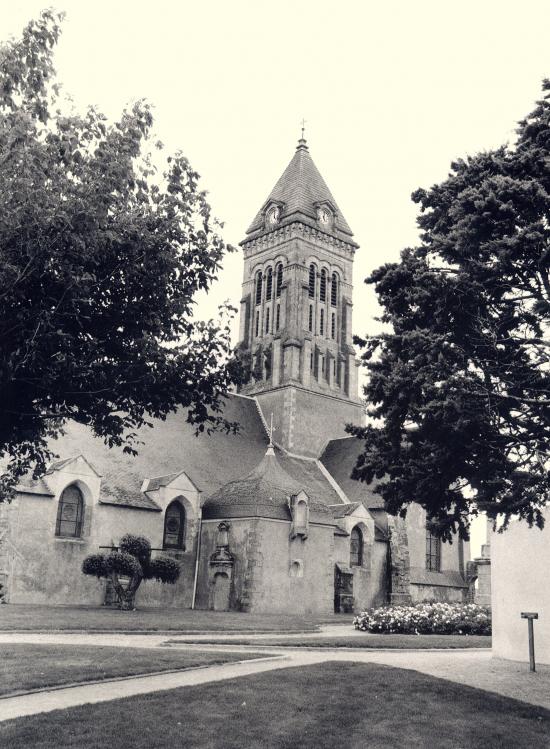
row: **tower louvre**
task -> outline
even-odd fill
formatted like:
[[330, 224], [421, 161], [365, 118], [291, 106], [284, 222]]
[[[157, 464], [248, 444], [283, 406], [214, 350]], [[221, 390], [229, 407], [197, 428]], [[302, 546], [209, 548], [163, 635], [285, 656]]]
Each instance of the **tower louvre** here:
[[310, 155], [306, 141], [301, 138], [292, 159], [252, 222], [243, 241], [244, 269], [240, 324], [240, 348], [250, 354], [252, 376], [250, 382], [242, 388], [242, 393], [256, 396], [265, 415], [273, 412], [277, 429], [275, 440], [290, 452], [318, 457], [328, 440], [343, 436], [346, 423], [363, 423], [363, 409], [358, 394], [357, 372], [358, 362], [352, 343], [352, 274], [354, 253], [358, 247], [348, 224]]

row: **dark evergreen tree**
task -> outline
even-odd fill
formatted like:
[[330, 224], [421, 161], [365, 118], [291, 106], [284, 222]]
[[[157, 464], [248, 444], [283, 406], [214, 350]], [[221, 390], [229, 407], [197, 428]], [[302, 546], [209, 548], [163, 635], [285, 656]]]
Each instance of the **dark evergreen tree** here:
[[188, 407], [188, 418], [199, 430], [225, 422], [219, 415], [221, 398], [234, 379], [227, 316], [204, 324], [193, 319], [195, 293], [210, 288], [227, 247], [222, 240], [195, 172], [181, 153], [167, 158], [164, 174], [157, 173], [151, 145], [152, 114], [147, 103], [138, 102], [112, 125], [93, 107], [82, 116], [70, 112], [59, 96], [51, 59], [60, 31], [60, 17], [48, 10], [26, 28], [21, 39], [0, 45], [0, 459], [9, 464], [0, 480], [0, 500], [9, 496], [18, 478], [33, 466], [39, 474], [52, 456], [47, 447], [47, 438], [58, 433], [67, 418], [86, 424], [109, 444], [135, 452], [134, 430], [146, 423], [149, 416], [162, 417], [179, 406]]
[[470, 515], [482, 510], [505, 526], [515, 516], [542, 527], [541, 509], [549, 498], [550, 390], [550, 82], [545, 81], [542, 99], [527, 118], [519, 123], [517, 143], [453, 163], [446, 181], [412, 195], [420, 207], [421, 245], [403, 251], [399, 263], [386, 264], [373, 272], [366, 282], [375, 285], [388, 332], [358, 340], [364, 347], [362, 356], [369, 378], [365, 391], [374, 419], [367, 428], [351, 430], [365, 441], [365, 451], [360, 457], [353, 477], [368, 482], [375, 481], [390, 513], [403, 513], [410, 502], [419, 502], [433, 519], [435, 531], [447, 539], [457, 528], [467, 538]]

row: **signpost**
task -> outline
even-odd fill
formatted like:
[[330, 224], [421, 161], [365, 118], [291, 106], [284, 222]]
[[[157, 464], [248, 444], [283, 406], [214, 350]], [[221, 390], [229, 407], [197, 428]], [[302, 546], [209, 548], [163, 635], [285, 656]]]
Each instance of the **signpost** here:
[[528, 629], [529, 649], [530, 671], [535, 672], [536, 671], [535, 664], [534, 641], [534, 633], [533, 620], [538, 618], [538, 613], [534, 612], [521, 612], [521, 618], [528, 619]]

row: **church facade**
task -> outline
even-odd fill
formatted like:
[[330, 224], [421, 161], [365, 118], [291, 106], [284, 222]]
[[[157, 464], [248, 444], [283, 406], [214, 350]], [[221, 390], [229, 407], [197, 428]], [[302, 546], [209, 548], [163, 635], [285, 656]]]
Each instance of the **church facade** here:
[[182, 411], [143, 429], [137, 458], [107, 447], [83, 426], [71, 422], [52, 447], [60, 457], [38, 481], [23, 481], [12, 504], [0, 504], [0, 579], [9, 602], [100, 605], [111, 600], [110, 587], [80, 573], [84, 556], [115, 546], [122, 535], [130, 533], [147, 536], [156, 552], [178, 560], [183, 573], [174, 587], [147, 581], [138, 590], [138, 604], [239, 611], [328, 614], [332, 611], [357, 611], [391, 602], [464, 599], [467, 587], [465, 571], [470, 549], [460, 539], [445, 545], [430, 534], [423, 509], [413, 504], [404, 520], [387, 515], [379, 496], [350, 476], [363, 445], [345, 433], [346, 424], [363, 424], [364, 409], [358, 394], [358, 360], [352, 344], [352, 276], [354, 255], [358, 248], [347, 222], [311, 158], [306, 142], [301, 138], [293, 158], [254, 219], [242, 243], [244, 267], [239, 349], [250, 366], [250, 379], [240, 392], [227, 396], [224, 416], [240, 425], [238, 433], [195, 436]]

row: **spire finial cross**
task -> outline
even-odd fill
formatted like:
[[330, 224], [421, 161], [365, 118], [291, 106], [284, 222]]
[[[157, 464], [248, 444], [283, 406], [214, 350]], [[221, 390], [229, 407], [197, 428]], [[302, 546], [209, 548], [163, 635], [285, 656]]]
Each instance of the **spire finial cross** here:
[[301, 124], [301, 139], [304, 140], [304, 136], [306, 121], [305, 119], [302, 119]]

